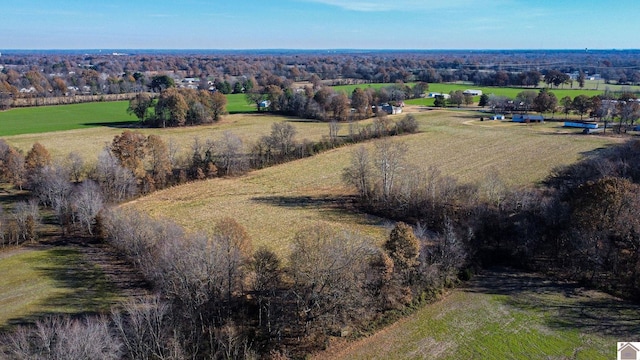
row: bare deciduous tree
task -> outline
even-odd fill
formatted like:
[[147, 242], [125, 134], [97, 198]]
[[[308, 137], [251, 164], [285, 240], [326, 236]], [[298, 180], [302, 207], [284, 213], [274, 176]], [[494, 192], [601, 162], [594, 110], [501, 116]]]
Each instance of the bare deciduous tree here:
[[105, 149], [100, 153], [93, 177], [100, 185], [106, 200], [109, 202], [120, 202], [136, 195], [137, 191], [137, 185], [135, 176], [132, 171], [119, 165], [117, 159], [112, 156], [109, 150]]
[[151, 359], [184, 359], [184, 354], [176, 334], [172, 331], [171, 308], [169, 304], [163, 301], [157, 296], [135, 300], [130, 300], [124, 303], [122, 311], [112, 311], [112, 319], [124, 346], [127, 358], [144, 360]]
[[218, 259], [220, 268], [223, 272], [226, 287], [225, 291], [228, 305], [231, 301], [231, 297], [234, 292], [242, 289], [242, 285], [243, 273], [252, 253], [252, 245], [248, 235], [245, 230], [238, 222], [231, 218], [223, 218], [216, 223], [213, 239], [219, 253]]
[[101, 190], [97, 183], [91, 180], [86, 180], [77, 188], [72, 197], [72, 208], [75, 214], [75, 217], [83, 229], [90, 235], [94, 235], [94, 227], [97, 214], [104, 208], [104, 203]]
[[407, 151], [407, 147], [404, 143], [398, 142], [394, 142], [388, 139], [383, 139], [383, 140], [376, 142], [376, 156], [374, 160], [379, 178], [378, 184], [382, 201], [386, 203], [390, 200], [393, 193], [396, 179], [404, 166], [404, 159]]
[[250, 265], [252, 272], [251, 282], [258, 304], [258, 327], [266, 329], [267, 334], [270, 335], [274, 332], [274, 321], [276, 309], [274, 305], [276, 301], [276, 294], [281, 285], [281, 276], [282, 274], [281, 263], [276, 253], [266, 248], [260, 248], [254, 253], [252, 261]]
[[38, 321], [33, 328], [22, 327], [7, 337], [6, 343], [8, 344], [5, 355], [12, 359], [28, 359], [79, 360], [92, 359], [103, 360], [120, 359], [122, 355], [122, 344], [116, 336], [111, 332], [108, 319], [103, 317], [93, 318], [85, 318], [81, 320], [74, 320], [70, 318], [61, 318], [53, 317]]
[[156, 187], [160, 189], [164, 188], [167, 184], [168, 178], [172, 170], [170, 157], [168, 148], [159, 136], [155, 135], [148, 135], [146, 142], [146, 157], [148, 160], [150, 166], [151, 176]]
[[66, 160], [66, 166], [69, 170], [70, 175], [72, 180], [77, 183], [84, 177], [85, 173], [85, 162], [83, 157], [79, 153], [75, 152], [68, 153]]
[[226, 175], [236, 175], [244, 173], [248, 170], [248, 164], [243, 152], [243, 143], [241, 138], [229, 131], [224, 131], [222, 138], [214, 143], [215, 149], [215, 162], [218, 169]]
[[352, 153], [350, 166], [344, 169], [342, 177], [343, 177], [344, 181], [356, 188], [360, 196], [364, 199], [368, 199], [371, 195], [371, 187], [373, 171], [371, 164], [368, 150], [364, 146], [360, 146], [353, 151]]
[[365, 280], [370, 257], [376, 253], [375, 248], [370, 240], [358, 235], [346, 233], [339, 233], [322, 224], [318, 224], [299, 232], [294, 239], [292, 251], [289, 258], [290, 274], [294, 282], [294, 294], [298, 303], [300, 318], [307, 324], [307, 329], [315, 323], [324, 331], [328, 331], [332, 327], [340, 327], [348, 319], [364, 319], [363, 314], [366, 310], [366, 305], [367, 300], [364, 289]]
[[13, 211], [12, 217], [16, 226], [16, 232], [14, 240], [17, 246], [20, 242], [33, 241], [37, 238], [37, 232], [36, 230], [41, 220], [39, 208], [37, 200], [32, 199], [27, 202], [23, 201], [17, 203]]

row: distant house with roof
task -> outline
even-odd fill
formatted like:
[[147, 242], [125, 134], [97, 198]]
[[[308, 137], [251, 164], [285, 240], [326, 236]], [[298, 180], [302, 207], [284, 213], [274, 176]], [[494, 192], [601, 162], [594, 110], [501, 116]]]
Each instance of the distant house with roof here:
[[477, 96], [481, 96], [483, 94], [482, 90], [470, 89], [466, 89], [468, 90], [464, 90], [463, 93], [465, 95]]

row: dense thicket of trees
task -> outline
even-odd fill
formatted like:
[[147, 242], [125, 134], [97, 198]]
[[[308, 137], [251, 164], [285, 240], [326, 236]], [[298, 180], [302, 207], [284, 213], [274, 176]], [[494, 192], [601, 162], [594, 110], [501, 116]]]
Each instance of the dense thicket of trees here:
[[[538, 189], [509, 190], [495, 173], [473, 184], [460, 184], [454, 179], [442, 176], [436, 168], [424, 172], [415, 170], [403, 161], [403, 145], [386, 139], [371, 154], [363, 148], [354, 150], [351, 163], [344, 171], [344, 180], [357, 190], [363, 209], [386, 217], [410, 222], [438, 233], [448, 250], [442, 253], [453, 266], [443, 268], [460, 269], [465, 259], [479, 265], [504, 264], [549, 272], [573, 280], [578, 280], [628, 298], [640, 299], [640, 283], [637, 279], [640, 255], [639, 243], [640, 223], [636, 216], [640, 211], [640, 161], [640, 142], [632, 140], [622, 145], [612, 147], [574, 165], [557, 169], [546, 181], [546, 186]], [[408, 250], [393, 250], [404, 254]]]

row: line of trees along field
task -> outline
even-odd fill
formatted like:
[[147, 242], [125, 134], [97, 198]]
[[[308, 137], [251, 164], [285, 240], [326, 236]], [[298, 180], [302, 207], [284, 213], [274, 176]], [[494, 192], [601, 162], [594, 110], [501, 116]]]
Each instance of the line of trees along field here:
[[[540, 188], [511, 190], [494, 174], [475, 185], [460, 183], [434, 169], [420, 172], [407, 165], [405, 145], [390, 138], [377, 140], [373, 149], [355, 147], [350, 164], [343, 171], [344, 182], [355, 188], [362, 210], [399, 221], [381, 248], [362, 235], [339, 232], [321, 225], [301, 230], [294, 238], [291, 254], [286, 259], [265, 248], [253, 249], [245, 230], [234, 219], [219, 219], [212, 235], [189, 234], [167, 219], [151, 219], [135, 212], [105, 209], [104, 204], [122, 202], [148, 187], [149, 179], [163, 185], [163, 175], [170, 176], [170, 153], [159, 138], [126, 132], [116, 137], [90, 174], [82, 173], [78, 156], [70, 155], [65, 165], [52, 164], [46, 149], [36, 143], [21, 161], [21, 154], [2, 142], [0, 150], [3, 177], [31, 190], [38, 200], [21, 204], [0, 220], [3, 242], [22, 242], [36, 239], [39, 203], [52, 207], [66, 232], [99, 237], [122, 253], [146, 278], [157, 296], [126, 302], [120, 309], [101, 317], [75, 320], [55, 318], [39, 321], [35, 328], [20, 328], [4, 340], [6, 355], [15, 358], [212, 358], [297, 357], [326, 345], [329, 336], [363, 333], [417, 304], [434, 298], [442, 289], [470, 276], [477, 267], [504, 264], [545, 271], [632, 299], [640, 299], [640, 224], [636, 215], [640, 210], [640, 143], [635, 140], [607, 149], [574, 165], [555, 170]], [[285, 162], [300, 145], [291, 141], [294, 130], [287, 123], [274, 125], [272, 133], [258, 142], [284, 157], [278, 159]], [[194, 159], [217, 159], [208, 164], [230, 173], [235, 156], [220, 156], [225, 148], [240, 149], [230, 133], [223, 142], [207, 149], [194, 143]], [[15, 177], [21, 166], [29, 176]]]
[[[300, 88], [275, 77], [269, 85], [263, 86], [254, 83], [250, 79], [251, 89], [245, 94], [247, 102], [255, 105], [258, 111], [265, 111], [290, 116], [327, 121], [337, 121], [358, 120], [380, 115], [386, 111], [382, 105], [402, 107], [405, 100], [424, 97], [429, 88], [429, 84], [425, 82], [417, 82], [412, 87], [401, 82], [376, 88], [364, 88], [357, 87], [349, 94], [321, 84]], [[585, 115], [592, 119], [603, 121], [607, 123], [616, 122], [615, 132], [621, 133], [631, 129], [640, 116], [640, 103], [635, 93], [627, 92], [614, 93], [606, 90], [603, 94], [589, 97], [583, 94], [574, 97], [568, 96], [558, 99], [550, 88], [543, 88], [538, 91], [532, 90], [523, 90], [513, 98], [491, 94], [482, 94], [479, 98], [478, 106], [491, 108], [494, 113], [527, 113], [531, 111], [542, 113], [563, 113], [566, 119], [572, 113], [579, 114], [581, 121]], [[162, 89], [157, 100], [154, 93], [139, 93], [130, 101], [128, 112], [135, 115], [143, 125], [159, 127], [193, 125], [204, 124], [218, 121], [221, 115], [226, 113], [226, 98], [220, 91], [212, 92], [204, 90], [176, 89], [167, 78], [156, 86]], [[435, 107], [470, 105], [475, 103], [474, 97], [459, 90], [450, 92], [448, 100], [441, 95], [437, 95], [434, 102]]]

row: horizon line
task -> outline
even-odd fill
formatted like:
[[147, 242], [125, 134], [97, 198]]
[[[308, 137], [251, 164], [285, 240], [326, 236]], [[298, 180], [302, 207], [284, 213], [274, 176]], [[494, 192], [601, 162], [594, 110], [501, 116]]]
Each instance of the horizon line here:
[[4, 48], [0, 48], [0, 51], [8, 51], [12, 52], [27, 51], [92, 51], [110, 51], [114, 50], [129, 51], [586, 51], [638, 51], [640, 48], [435, 48], [431, 49], [419, 48], [350, 48], [346, 47], [342, 48], [288, 48], [284, 47], [280, 48], [128, 48], [107, 47], [103, 48]]

